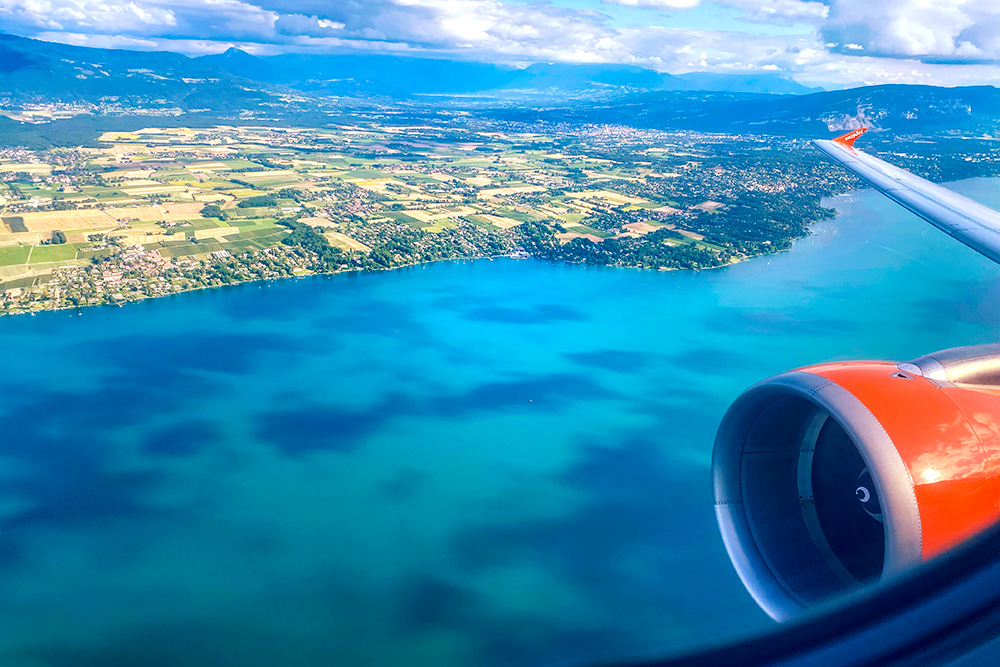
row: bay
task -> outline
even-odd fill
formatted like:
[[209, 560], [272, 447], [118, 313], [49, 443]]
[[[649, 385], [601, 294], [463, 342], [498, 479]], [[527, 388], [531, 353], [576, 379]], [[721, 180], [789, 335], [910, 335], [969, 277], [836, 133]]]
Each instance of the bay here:
[[[706, 272], [648, 272], [511, 260], [441, 263], [382, 273], [315, 278], [200, 292], [130, 305], [0, 318], [0, 424], [0, 663], [7, 665], [314, 665], [565, 665], [654, 657], [769, 627], [730, 568], [715, 525], [709, 474], [714, 429], [729, 403], [755, 380], [808, 363], [851, 358], [907, 359], [950, 346], [997, 341], [1000, 328], [998, 268], [867, 190], [830, 200], [840, 214], [784, 253]], [[1000, 206], [1000, 180], [974, 179], [951, 186], [988, 204]]]

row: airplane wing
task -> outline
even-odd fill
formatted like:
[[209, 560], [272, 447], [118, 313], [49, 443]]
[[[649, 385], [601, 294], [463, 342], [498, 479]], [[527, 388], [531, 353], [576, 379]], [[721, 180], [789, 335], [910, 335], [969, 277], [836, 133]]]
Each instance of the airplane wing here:
[[956, 239], [995, 262], [1000, 263], [1000, 212], [990, 208], [854, 148], [853, 143], [867, 128], [862, 128], [832, 140], [819, 140], [812, 142], [820, 151], [891, 199]]

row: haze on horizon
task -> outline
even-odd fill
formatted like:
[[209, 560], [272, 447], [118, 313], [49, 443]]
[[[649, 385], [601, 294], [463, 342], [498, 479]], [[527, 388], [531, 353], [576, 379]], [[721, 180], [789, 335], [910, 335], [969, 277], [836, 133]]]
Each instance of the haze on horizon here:
[[288, 53], [387, 53], [524, 65], [535, 62], [605, 63], [635, 65], [676, 74], [697, 71], [737, 74], [778, 74], [807, 85], [834, 88], [885, 83], [921, 83], [947, 86], [1000, 83], [1000, 16], [991, 0], [951, 0], [929, 4], [923, 0], [770, 0], [502, 0], [81, 0], [0, 0], [0, 30], [23, 36], [83, 46], [172, 51], [197, 56], [236, 47], [257, 55]]

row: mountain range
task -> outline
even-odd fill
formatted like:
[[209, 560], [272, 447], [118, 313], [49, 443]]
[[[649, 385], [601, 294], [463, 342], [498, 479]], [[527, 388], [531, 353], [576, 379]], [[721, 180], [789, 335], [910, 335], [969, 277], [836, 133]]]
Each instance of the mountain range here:
[[176, 53], [92, 48], [47, 42], [0, 33], [0, 98], [15, 103], [36, 101], [97, 102], [115, 97], [141, 103], [175, 105], [187, 110], [208, 105], [232, 107], [262, 101], [288, 90], [343, 96], [376, 96], [401, 99], [422, 95], [505, 95], [517, 90], [543, 96], [569, 92], [618, 94], [643, 91], [714, 90], [802, 95], [812, 90], [777, 75], [738, 76], [698, 73], [675, 76], [633, 66], [554, 63], [540, 63], [521, 68], [490, 63], [383, 55], [315, 55], [293, 54], [257, 57], [235, 48], [220, 54], [191, 58]]
[[[259, 116], [306, 122], [305, 114], [322, 114], [354, 104], [393, 105], [411, 115], [434, 114], [443, 109], [472, 109], [497, 119], [524, 122], [611, 123], [672, 130], [822, 136], [864, 125], [896, 133], [923, 134], [949, 132], [1000, 134], [1000, 90], [991, 86], [949, 88], [908, 85], [872, 86], [833, 91], [811, 91], [783, 77], [695, 73], [672, 75], [632, 66], [539, 63], [522, 68], [487, 63], [382, 55], [281, 55], [261, 58], [236, 49], [195, 59], [174, 53], [87, 48], [40, 41], [0, 33], [0, 107], [14, 107], [33, 102], [86, 102], [130, 109], [130, 113], [183, 112], [201, 112], [205, 119], [231, 118], [245, 111], [262, 112]], [[14, 122], [0, 117], [0, 131]]]
[[242, 80], [226, 71], [176, 53], [135, 51], [74, 46], [31, 39], [0, 33], [0, 100], [13, 104], [37, 102], [99, 102], [117, 98], [132, 104], [159, 106], [177, 106], [188, 110], [210, 104], [218, 108], [232, 108], [261, 102], [269, 97], [266, 88], [252, 82]]
[[822, 137], [863, 126], [896, 134], [939, 134], [948, 133], [1000, 135], [1000, 90], [993, 86], [943, 87], [891, 84], [791, 96], [705, 92], [664, 92], [637, 94], [599, 104], [519, 105], [493, 110], [492, 116], [507, 121], [617, 124], [661, 129]]
[[223, 53], [201, 57], [197, 59], [235, 75], [289, 85], [304, 90], [347, 90], [368, 89], [393, 95], [497, 93], [514, 90], [543, 92], [706, 90], [784, 94], [803, 94], [816, 91], [778, 75], [729, 75], [704, 72], [674, 75], [634, 66], [598, 64], [539, 63], [523, 68], [487, 63], [382, 55], [315, 55], [289, 54], [259, 58], [234, 47]]

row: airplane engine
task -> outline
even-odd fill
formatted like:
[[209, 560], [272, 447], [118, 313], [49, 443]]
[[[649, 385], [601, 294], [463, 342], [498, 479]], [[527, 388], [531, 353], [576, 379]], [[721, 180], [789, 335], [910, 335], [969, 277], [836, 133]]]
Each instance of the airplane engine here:
[[747, 390], [731, 406], [720, 425], [713, 455], [713, 479], [717, 518], [727, 550], [742, 581], [762, 608], [777, 620], [786, 620], [812, 604], [867, 583], [890, 577], [945, 551], [1000, 519], [1000, 344], [945, 350], [902, 364], [874, 361], [830, 363], [798, 369], [765, 380]]

